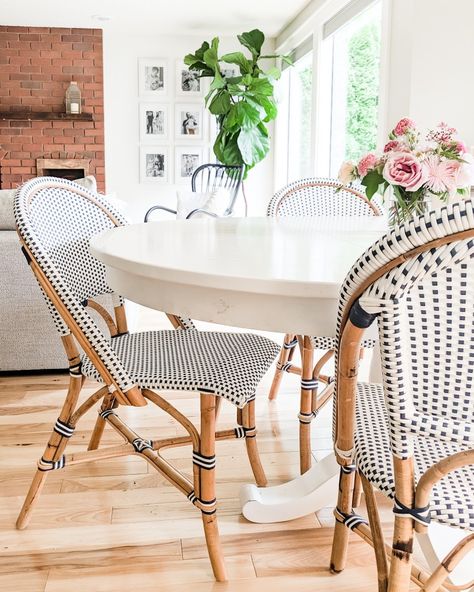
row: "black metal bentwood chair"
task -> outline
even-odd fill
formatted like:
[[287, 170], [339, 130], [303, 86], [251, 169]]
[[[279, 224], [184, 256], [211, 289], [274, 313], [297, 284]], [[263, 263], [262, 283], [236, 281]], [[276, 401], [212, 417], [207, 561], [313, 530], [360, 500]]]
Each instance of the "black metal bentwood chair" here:
[[[192, 191], [197, 193], [214, 192], [221, 188], [227, 190], [229, 194], [229, 203], [223, 214], [224, 217], [232, 215], [237, 197], [241, 186], [244, 174], [244, 165], [232, 165], [214, 164], [210, 163], [199, 166], [194, 172], [191, 179], [191, 187]], [[154, 205], [145, 214], [144, 222], [148, 222], [152, 213], [158, 210], [164, 211], [177, 215], [177, 210], [161, 205]], [[219, 217], [216, 213], [202, 208], [197, 208], [187, 214], [186, 218], [189, 219], [199, 213], [215, 217]]]

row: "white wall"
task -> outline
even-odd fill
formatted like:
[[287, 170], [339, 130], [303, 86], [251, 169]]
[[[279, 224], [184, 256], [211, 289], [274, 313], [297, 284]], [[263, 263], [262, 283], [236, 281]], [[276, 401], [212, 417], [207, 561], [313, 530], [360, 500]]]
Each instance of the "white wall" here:
[[[131, 35], [127, 36], [104, 29], [104, 82], [105, 104], [105, 143], [107, 192], [116, 192], [118, 198], [127, 202], [129, 215], [136, 220], [143, 219], [143, 214], [149, 206], [158, 203], [172, 207], [176, 206], [176, 190], [187, 186], [140, 184], [139, 177], [138, 58], [166, 58], [169, 62], [171, 78], [170, 91], [165, 99], [161, 101], [169, 104], [173, 124], [176, 60], [198, 48], [204, 40], [203, 36], [165, 36], [159, 35], [147, 36]], [[267, 158], [251, 171], [244, 185], [249, 204], [249, 215], [263, 215], [267, 204], [273, 192], [273, 145]], [[240, 48], [236, 38], [221, 37], [221, 49], [225, 52]], [[171, 183], [174, 175], [174, 149], [170, 148], [169, 160], [171, 167]], [[168, 145], [183, 145], [188, 143], [174, 140], [174, 125], [169, 129], [173, 136]], [[273, 40], [267, 40], [265, 51], [273, 51]], [[177, 101], [183, 102], [183, 97], [178, 97]]]
[[474, 18], [474, 2], [470, 0], [392, 0], [392, 36], [390, 53], [391, 57], [387, 117], [392, 124], [405, 115], [412, 117], [423, 128], [433, 127], [442, 120], [458, 129], [459, 136], [469, 146], [474, 146], [474, 119], [473, 110], [474, 88], [474, 72], [473, 68], [474, 44], [473, 26]]

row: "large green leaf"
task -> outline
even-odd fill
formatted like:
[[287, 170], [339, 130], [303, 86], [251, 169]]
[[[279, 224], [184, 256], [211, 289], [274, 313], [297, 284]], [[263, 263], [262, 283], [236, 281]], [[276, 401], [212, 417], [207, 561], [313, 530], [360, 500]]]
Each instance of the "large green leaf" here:
[[262, 160], [265, 157], [269, 150], [269, 142], [268, 137], [264, 135], [259, 127], [255, 127], [247, 129], [242, 129], [239, 134], [237, 143], [243, 160], [245, 164], [251, 167]]
[[272, 83], [266, 78], [254, 78], [249, 86], [250, 91], [255, 94], [267, 96], [272, 96], [274, 91]]
[[214, 73], [214, 78], [210, 85], [209, 90], [210, 92], [221, 89], [225, 87], [226, 83], [220, 72], [218, 68], [217, 68]]
[[373, 197], [378, 190], [379, 186], [385, 181], [383, 177], [375, 168], [367, 173], [365, 177], [362, 179], [361, 184], [366, 187], [366, 195], [369, 200]]
[[187, 54], [184, 59], [184, 63], [188, 65], [192, 65], [196, 62], [203, 62], [204, 60], [204, 54], [206, 50], [210, 47], [208, 42], [203, 42], [201, 46], [198, 50], [195, 51], [195, 54]]
[[220, 59], [221, 61], [227, 63], [235, 64], [239, 66], [241, 74], [249, 74], [252, 70], [252, 62], [247, 59], [242, 52], [234, 52], [223, 55]]
[[281, 76], [281, 72], [279, 68], [275, 67], [271, 67], [266, 73], [266, 76], [275, 80], [278, 80]]
[[215, 115], [225, 114], [228, 113], [231, 107], [231, 98], [228, 92], [224, 90], [219, 90], [215, 95], [210, 103], [208, 107], [210, 112]]
[[212, 39], [211, 45], [208, 49], [204, 51], [203, 56], [203, 60], [209, 68], [215, 71], [218, 70], [218, 60], [219, 62], [218, 54], [218, 50], [219, 40], [217, 37]]
[[265, 114], [261, 118], [264, 122], [268, 122], [276, 118], [278, 111], [274, 99], [266, 96], [260, 95], [255, 95], [251, 95], [246, 97], [250, 104], [257, 105], [263, 109]]
[[261, 49], [265, 39], [263, 32], [258, 29], [255, 29], [249, 32], [245, 32], [237, 36], [240, 43], [246, 47], [251, 52], [255, 62], [261, 52]]
[[240, 150], [237, 141], [238, 134], [233, 134], [221, 129], [214, 144], [214, 152], [219, 161], [228, 165], [239, 165], [244, 164]]
[[240, 101], [232, 106], [228, 115], [225, 125], [226, 129], [234, 131], [238, 130], [239, 128], [244, 129], [249, 129], [259, 124], [261, 120], [260, 111], [245, 101]]

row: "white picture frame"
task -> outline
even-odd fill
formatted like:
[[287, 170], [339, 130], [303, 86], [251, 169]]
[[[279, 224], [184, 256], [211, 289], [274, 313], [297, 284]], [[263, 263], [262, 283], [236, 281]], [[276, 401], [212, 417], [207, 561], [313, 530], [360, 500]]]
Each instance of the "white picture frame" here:
[[140, 146], [140, 183], [164, 184], [167, 183], [170, 176], [169, 168], [170, 164], [169, 159], [169, 152], [168, 147], [160, 145], [156, 145], [152, 146]]
[[175, 184], [187, 184], [190, 186], [192, 175], [196, 168], [205, 162], [203, 160], [204, 150], [201, 146], [190, 145], [184, 146], [175, 146]]
[[199, 78], [196, 72], [189, 69], [189, 68], [182, 60], [178, 59], [176, 62], [176, 68], [175, 89], [176, 95], [191, 98], [202, 97], [204, 93], [204, 78]]
[[168, 140], [169, 134], [170, 119], [169, 110], [169, 105], [155, 102], [139, 103], [139, 119], [140, 141], [143, 143], [154, 143]]
[[139, 58], [138, 63], [139, 96], [149, 98], [158, 98], [168, 95], [168, 60], [161, 58]]
[[183, 142], [183, 140], [200, 141], [204, 140], [205, 130], [204, 131], [205, 125], [204, 110], [202, 104], [196, 103], [177, 103], [175, 106], [175, 138]]

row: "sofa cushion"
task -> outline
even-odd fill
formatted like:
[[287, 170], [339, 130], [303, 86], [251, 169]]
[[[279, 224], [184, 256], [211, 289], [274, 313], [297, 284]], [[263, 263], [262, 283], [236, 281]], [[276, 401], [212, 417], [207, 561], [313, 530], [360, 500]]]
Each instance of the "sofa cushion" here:
[[13, 211], [13, 201], [16, 189], [11, 189], [7, 190], [0, 190], [0, 230], [15, 230], [16, 226]]

